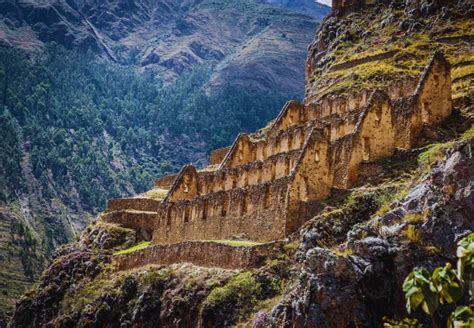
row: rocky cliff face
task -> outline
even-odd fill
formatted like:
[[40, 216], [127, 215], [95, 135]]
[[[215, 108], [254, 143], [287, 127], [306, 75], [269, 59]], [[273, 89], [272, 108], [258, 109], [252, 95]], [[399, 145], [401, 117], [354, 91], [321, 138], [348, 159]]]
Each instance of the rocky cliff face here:
[[[37, 288], [33, 289], [18, 302], [11, 323], [12, 327], [68, 326], [115, 327], [148, 327], [156, 325], [182, 327], [226, 327], [240, 324], [256, 327], [346, 327], [381, 326], [384, 318], [401, 318], [407, 316], [401, 286], [405, 277], [414, 267], [423, 266], [430, 270], [447, 262], [454, 263], [456, 242], [473, 230], [474, 191], [473, 128], [473, 4], [463, 0], [444, 3], [433, 1], [406, 1], [392, 0], [376, 8], [369, 5], [335, 13], [325, 20], [309, 50], [307, 69], [306, 102], [310, 103], [320, 97], [335, 97], [342, 93], [354, 93], [366, 88], [373, 89], [398, 79], [418, 75], [434, 50], [442, 50], [453, 66], [453, 89], [455, 112], [441, 127], [424, 126], [418, 149], [407, 151], [401, 150], [388, 159], [367, 163], [367, 172], [351, 190], [335, 190], [331, 196], [320, 204], [321, 213], [309, 221], [288, 240], [281, 256], [269, 259], [258, 269], [234, 271], [202, 268], [188, 265], [152, 266], [121, 272], [113, 264], [114, 252], [134, 244], [136, 236], [129, 230], [94, 224], [87, 229], [80, 241], [57, 252], [53, 263], [43, 276]], [[442, 313], [436, 318], [441, 326], [446, 323], [447, 313]], [[430, 324], [423, 316], [417, 316], [428, 328]]]

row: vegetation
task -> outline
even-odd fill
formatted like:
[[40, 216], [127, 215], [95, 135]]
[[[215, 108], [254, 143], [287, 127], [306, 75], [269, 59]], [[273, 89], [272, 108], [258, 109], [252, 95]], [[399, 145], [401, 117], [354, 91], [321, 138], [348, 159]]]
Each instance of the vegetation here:
[[[357, 92], [362, 89], [374, 89], [382, 87], [390, 81], [394, 81], [406, 77], [418, 77], [422, 72], [429, 59], [435, 51], [443, 51], [453, 66], [452, 74], [453, 80], [453, 96], [457, 98], [469, 95], [471, 88], [468, 79], [472, 76], [474, 68], [471, 59], [473, 55], [468, 43], [458, 42], [446, 42], [446, 40], [461, 37], [472, 37], [473, 21], [467, 18], [461, 19], [454, 24], [449, 20], [433, 17], [419, 18], [418, 22], [425, 28], [412, 31], [401, 30], [398, 22], [408, 19], [403, 11], [395, 12], [390, 8], [384, 12], [380, 12], [375, 15], [371, 12], [360, 11], [352, 14], [341, 24], [346, 30], [335, 39], [333, 49], [326, 56], [326, 60], [331, 61], [333, 70], [325, 71], [324, 65], [316, 69], [311, 80], [317, 80], [323, 94], [334, 92], [339, 94]], [[388, 52], [395, 52], [394, 56], [374, 60], [373, 56], [381, 55]], [[365, 62], [356, 65], [355, 60]], [[438, 24], [430, 24], [434, 19]], [[389, 20], [395, 16], [397, 19]]]
[[[202, 310], [205, 315], [211, 315], [214, 310], [221, 309], [224, 311], [232, 313], [240, 312], [240, 318], [244, 317], [250, 313], [258, 301], [258, 297], [261, 292], [262, 287], [253, 276], [250, 272], [244, 272], [233, 277], [225, 286], [214, 288], [207, 297], [202, 306]], [[228, 311], [235, 308], [239, 309], [239, 311]]]
[[[242, 89], [224, 88], [217, 93], [208, 94], [202, 90], [212, 74], [213, 67], [199, 67], [183, 76], [175, 84], [166, 86], [150, 74], [139, 75], [130, 69], [96, 61], [92, 55], [78, 54], [55, 45], [48, 45], [43, 52], [37, 54], [32, 62], [16, 50], [0, 49], [0, 126], [2, 130], [0, 166], [0, 199], [6, 200], [14, 197], [25, 185], [26, 177], [22, 175], [22, 166], [30, 168], [44, 198], [59, 197], [64, 203], [73, 206], [70, 190], [77, 190], [80, 204], [89, 210], [100, 210], [108, 199], [149, 189], [154, 177], [174, 171], [196, 153], [204, 154], [212, 149], [228, 145], [240, 131], [252, 131], [261, 127], [280, 110], [287, 96], [271, 94], [260, 94]], [[195, 156], [200, 164], [204, 159]]]
[[[465, 291], [465, 286], [470, 286], [469, 295], [472, 301], [473, 294], [472, 285], [474, 265], [474, 234], [473, 232], [459, 242], [457, 251], [458, 261], [457, 270], [449, 263], [444, 267], [437, 267], [431, 275], [425, 268], [420, 268], [416, 269], [407, 276], [403, 285], [403, 289], [407, 301], [406, 306], [408, 313], [413, 313], [420, 307], [425, 314], [429, 315], [433, 326], [438, 327], [439, 323], [436, 317], [436, 313], [441, 305], [454, 304], [463, 300], [467, 302], [468, 297], [463, 298]], [[452, 312], [447, 323], [447, 327], [472, 327], [474, 324], [474, 312], [468, 305], [458, 304], [458, 307]], [[387, 323], [386, 327], [404, 327], [403, 323]]]
[[114, 255], [120, 255], [129, 254], [134, 252], [145, 248], [149, 246], [150, 246], [151, 242], [147, 241], [143, 241], [139, 243], [138, 244], [126, 249], [115, 252]]

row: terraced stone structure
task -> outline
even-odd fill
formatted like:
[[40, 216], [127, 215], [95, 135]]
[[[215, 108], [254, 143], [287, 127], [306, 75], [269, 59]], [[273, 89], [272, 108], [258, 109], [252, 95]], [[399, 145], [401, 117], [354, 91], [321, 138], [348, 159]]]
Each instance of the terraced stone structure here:
[[424, 125], [438, 124], [451, 114], [452, 108], [450, 66], [441, 53], [436, 53], [419, 79], [406, 79], [393, 83], [382, 90], [365, 90], [349, 96], [329, 96], [307, 99], [305, 104], [289, 101], [271, 125], [255, 134], [240, 134], [230, 148], [218, 150], [211, 155], [211, 166], [201, 171], [190, 165], [184, 166], [177, 176], [162, 177], [156, 181], [155, 193], [162, 197], [140, 197], [111, 200], [103, 219], [141, 232], [143, 236], [157, 244], [166, 244], [195, 240], [226, 240], [239, 236], [254, 241], [265, 242], [283, 239], [298, 229], [305, 221], [314, 215], [319, 201], [329, 196], [333, 188], [343, 189], [348, 188], [356, 181], [361, 163], [373, 161], [392, 155], [396, 148], [413, 148]]

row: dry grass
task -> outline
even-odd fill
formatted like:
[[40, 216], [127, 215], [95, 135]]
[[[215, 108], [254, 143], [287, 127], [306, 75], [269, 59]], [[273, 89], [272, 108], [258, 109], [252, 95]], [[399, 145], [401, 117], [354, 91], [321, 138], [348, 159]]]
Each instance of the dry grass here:
[[169, 190], [157, 188], [156, 188], [142, 194], [142, 196], [148, 198], [156, 200], [160, 200], [165, 198], [167, 195]]
[[143, 241], [136, 245], [131, 247], [130, 248], [115, 252], [114, 255], [120, 255], [129, 254], [142, 249], [146, 248], [151, 245], [151, 242], [147, 241]]
[[408, 226], [405, 231], [405, 234], [407, 238], [411, 243], [415, 244], [419, 243], [421, 239], [421, 235], [416, 226], [412, 225], [408, 225]]

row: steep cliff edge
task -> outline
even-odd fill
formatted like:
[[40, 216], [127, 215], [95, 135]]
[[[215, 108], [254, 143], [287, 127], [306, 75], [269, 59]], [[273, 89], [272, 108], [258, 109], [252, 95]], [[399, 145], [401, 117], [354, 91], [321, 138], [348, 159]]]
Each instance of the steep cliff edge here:
[[[186, 327], [225, 327], [239, 324], [257, 327], [328, 327], [381, 326], [384, 318], [401, 318], [407, 316], [401, 286], [406, 275], [417, 265], [432, 269], [447, 262], [454, 263], [456, 242], [473, 230], [474, 193], [473, 126], [473, 68], [472, 20], [474, 9], [470, 1], [449, 2], [436, 1], [385, 1], [377, 7], [371, 6], [342, 8], [326, 19], [310, 49], [307, 70], [306, 104], [310, 105], [324, 98], [356, 93], [368, 89], [376, 89], [400, 79], [409, 80], [420, 73], [435, 50], [442, 50], [452, 65], [454, 114], [439, 127], [425, 125], [415, 149], [399, 150], [390, 158], [363, 162], [360, 176], [351, 189], [333, 190], [331, 196], [320, 203], [320, 214], [307, 222], [289, 238], [277, 256], [269, 256], [258, 268], [237, 270], [206, 268], [184, 264], [145, 266], [123, 271], [117, 270], [117, 256], [124, 252], [132, 252], [143, 246], [146, 233], [105, 223], [101, 218], [86, 231], [80, 241], [59, 251], [52, 265], [44, 274], [39, 285], [18, 301], [11, 326], [15, 327], [42, 326], [152, 327], [156, 325]], [[441, 326], [445, 324], [447, 313], [441, 313], [436, 319]], [[416, 316], [425, 326], [431, 325], [425, 317]], [[147, 214], [132, 212], [138, 218]]]

